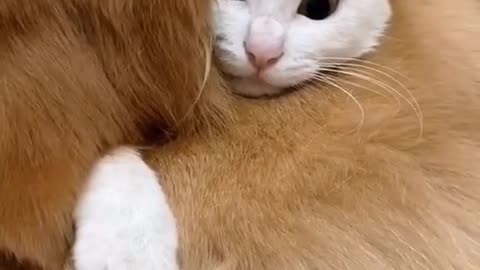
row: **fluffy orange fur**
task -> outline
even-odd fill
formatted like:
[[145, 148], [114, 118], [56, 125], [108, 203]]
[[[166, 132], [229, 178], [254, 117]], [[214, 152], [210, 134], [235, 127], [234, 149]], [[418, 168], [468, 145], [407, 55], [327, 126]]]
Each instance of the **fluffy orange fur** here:
[[[365, 115], [363, 123], [357, 104], [336, 87], [322, 85], [281, 98], [267, 101], [235, 100], [236, 119], [224, 129], [213, 128], [201, 137], [187, 138], [148, 153], [150, 163], [157, 168], [179, 221], [182, 243], [180, 254], [183, 270], [240, 269], [244, 270], [341, 269], [369, 270], [400, 269], [477, 269], [480, 264], [480, 170], [480, 122], [476, 119], [480, 112], [480, 67], [478, 2], [474, 0], [452, 2], [447, 0], [423, 1], [392, 0], [394, 15], [391, 28], [383, 44], [374, 55], [366, 58], [372, 63], [354, 62], [363, 66], [349, 71], [361, 76], [337, 76], [337, 83], [354, 95], [362, 105]], [[422, 114], [414, 111], [413, 96], [418, 103]]]
[[161, 137], [167, 139], [178, 134], [183, 136], [207, 124], [219, 122], [228, 105], [213, 69], [207, 79], [211, 41], [210, 34], [211, 1], [207, 0], [44, 0], [40, 1], [22, 0], [1, 0], [0, 5], [0, 213], [0, 250], [8, 256], [12, 256], [20, 260], [27, 259], [49, 270], [62, 269], [73, 234], [72, 214], [76, 201], [92, 164], [107, 151], [122, 144], [142, 144]]
[[397, 269], [480, 269], [480, 80], [480, 28], [479, 5], [477, 0], [451, 2], [447, 0], [423, 1], [392, 0], [394, 15], [391, 28], [378, 52], [365, 58], [372, 63], [357, 61], [348, 70], [358, 76], [339, 75], [336, 79], [339, 85], [352, 94], [362, 106], [365, 113], [364, 122], [357, 103], [336, 87], [320, 85], [279, 99], [267, 101], [236, 100], [237, 119], [225, 132], [219, 131], [208, 136], [178, 142], [151, 154], [151, 162], [164, 177], [162, 181], [179, 220], [182, 243], [181, 256], [184, 270], [236, 269], [249, 270], [335, 269], [374, 270]]

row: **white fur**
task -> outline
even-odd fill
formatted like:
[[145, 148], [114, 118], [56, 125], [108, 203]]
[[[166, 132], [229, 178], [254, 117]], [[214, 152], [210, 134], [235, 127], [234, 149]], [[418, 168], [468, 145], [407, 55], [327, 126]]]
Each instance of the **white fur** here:
[[138, 153], [131, 149], [123, 148], [106, 157], [98, 163], [89, 180], [89, 184], [78, 205], [75, 218], [77, 227], [76, 240], [73, 251], [74, 266], [76, 270], [179, 270], [176, 257], [177, 247], [177, 234], [175, 220], [159, 184], [156, 175], [143, 161]]
[[[315, 21], [296, 13], [300, 0], [218, 0], [215, 9], [216, 54], [219, 59], [223, 70], [234, 77], [233, 83], [236, 91], [246, 95], [255, 96], [273, 94], [277, 93], [284, 89], [312, 79], [323, 68], [331, 66], [333, 62], [337, 63], [346, 58], [357, 58], [374, 49], [378, 44], [380, 39], [387, 27], [391, 14], [391, 8], [388, 0], [340, 0], [337, 8], [334, 13], [325, 19]], [[249, 32], [250, 22], [258, 16], [271, 16], [285, 25], [286, 31], [284, 54], [275, 64], [263, 72], [261, 80], [256, 79], [257, 71], [250, 63], [243, 47], [244, 41]]]

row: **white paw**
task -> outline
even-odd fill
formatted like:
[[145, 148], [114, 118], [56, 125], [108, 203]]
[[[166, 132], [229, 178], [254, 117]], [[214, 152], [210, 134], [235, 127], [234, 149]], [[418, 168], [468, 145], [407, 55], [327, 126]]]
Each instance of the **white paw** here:
[[128, 148], [122, 148], [101, 160], [95, 167], [89, 180], [88, 185], [77, 206], [75, 219], [77, 227], [76, 238], [73, 251], [74, 270], [179, 270], [176, 257], [177, 247], [177, 234], [175, 220], [154, 172], [145, 164], [138, 153]]

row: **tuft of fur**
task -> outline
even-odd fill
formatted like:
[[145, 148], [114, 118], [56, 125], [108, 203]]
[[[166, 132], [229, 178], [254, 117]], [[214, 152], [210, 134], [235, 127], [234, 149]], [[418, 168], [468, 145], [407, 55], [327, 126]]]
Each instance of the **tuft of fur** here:
[[480, 149], [480, 40], [480, 23], [477, 0], [458, 1], [453, 6], [449, 0], [421, 1], [392, 0], [393, 15], [392, 24], [377, 52], [342, 69], [351, 73], [336, 76], [333, 81], [357, 99], [358, 103], [337, 87], [320, 84], [279, 99], [254, 101], [236, 100], [237, 119], [228, 131], [214, 134], [209, 137], [180, 141], [152, 153], [150, 163], [158, 169], [179, 225], [183, 270], [240, 269], [244, 270], [339, 269], [372, 270], [399, 269], [466, 269], [476, 270], [480, 264]]
[[19, 260], [29, 260], [49, 270], [61, 269], [69, 248], [73, 233], [72, 213], [87, 176], [95, 161], [113, 147], [125, 144], [141, 144], [155, 140], [179, 135], [185, 136], [201, 128], [208, 128], [222, 123], [223, 114], [228, 113], [228, 101], [222, 90], [221, 81], [215, 69], [210, 69], [210, 32], [211, 2], [207, 0], [47, 0], [40, 1], [19, 0], [3, 0], [0, 4], [0, 179], [0, 251]]

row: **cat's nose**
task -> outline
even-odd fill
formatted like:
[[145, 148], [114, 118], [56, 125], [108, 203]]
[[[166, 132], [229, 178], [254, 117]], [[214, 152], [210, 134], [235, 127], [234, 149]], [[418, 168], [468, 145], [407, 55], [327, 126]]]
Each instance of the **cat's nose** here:
[[264, 69], [269, 67], [275, 64], [282, 57], [283, 53], [283, 47], [275, 45], [277, 44], [271, 45], [265, 45], [261, 44], [257, 45], [252, 45], [247, 42], [245, 46], [246, 53], [249, 61], [252, 65], [259, 69]]
[[269, 67], [276, 63], [283, 55], [284, 53], [285, 31], [283, 26], [276, 20], [270, 17], [259, 17], [252, 22], [246, 39], [244, 45], [246, 53], [251, 64], [260, 69], [264, 69]]

